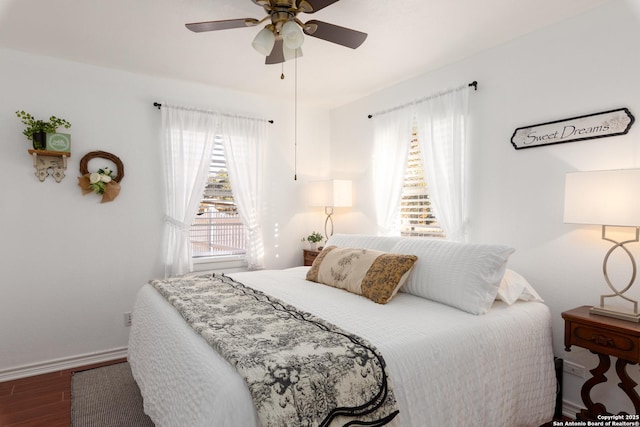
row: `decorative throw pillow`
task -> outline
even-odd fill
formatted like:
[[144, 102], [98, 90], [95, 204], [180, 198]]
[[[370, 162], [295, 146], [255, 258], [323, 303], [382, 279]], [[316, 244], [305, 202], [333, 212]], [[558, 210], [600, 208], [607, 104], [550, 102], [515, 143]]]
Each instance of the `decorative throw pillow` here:
[[514, 252], [513, 248], [499, 245], [467, 244], [435, 239], [407, 238], [394, 246], [393, 252], [418, 255], [420, 259], [417, 263], [412, 274], [403, 287], [401, 291], [449, 305], [476, 315], [488, 312], [496, 297], [500, 282], [504, 274], [509, 256]]
[[385, 304], [393, 297], [405, 281], [417, 259], [415, 255], [392, 254], [370, 249], [340, 248], [333, 246], [328, 246], [317, 256], [305, 279], [338, 288], [363, 296], [379, 304]]

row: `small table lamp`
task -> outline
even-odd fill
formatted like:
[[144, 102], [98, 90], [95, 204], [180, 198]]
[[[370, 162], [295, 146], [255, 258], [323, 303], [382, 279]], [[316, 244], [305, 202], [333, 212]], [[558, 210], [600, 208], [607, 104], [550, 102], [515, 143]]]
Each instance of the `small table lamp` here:
[[[624, 295], [633, 285], [636, 275], [636, 263], [634, 257], [625, 245], [629, 243], [638, 242], [640, 234], [640, 169], [629, 169], [570, 173], [566, 174], [565, 189], [564, 222], [569, 223], [602, 225], [602, 239], [614, 244], [606, 254], [603, 263], [604, 278], [612, 293], [600, 296], [600, 306], [591, 308], [592, 313], [640, 323], [640, 314], [638, 310], [638, 301]], [[607, 263], [612, 252], [619, 248], [623, 249], [629, 257], [632, 265], [632, 275], [628, 283], [623, 289], [619, 290], [611, 283], [607, 270]], [[635, 239], [619, 242], [606, 237], [606, 226], [635, 227]], [[616, 297], [622, 299], [633, 306], [632, 311], [609, 306], [605, 306], [605, 299]]]
[[[325, 181], [314, 181], [309, 184], [310, 206], [315, 207], [324, 207], [327, 217], [325, 221], [325, 238], [327, 239], [332, 235], [334, 230], [332, 217], [334, 208], [339, 207], [352, 207], [352, 181], [348, 180], [327, 180]], [[330, 223], [330, 231], [328, 226]]]

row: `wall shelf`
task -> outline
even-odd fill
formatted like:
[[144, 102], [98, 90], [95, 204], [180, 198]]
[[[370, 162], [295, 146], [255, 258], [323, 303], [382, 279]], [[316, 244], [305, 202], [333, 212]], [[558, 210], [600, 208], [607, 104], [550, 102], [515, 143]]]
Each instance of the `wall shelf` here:
[[42, 183], [50, 174], [58, 184], [65, 176], [64, 172], [67, 167], [67, 158], [70, 157], [70, 152], [62, 152], [43, 150], [29, 149], [28, 152], [32, 156], [34, 168], [36, 169], [35, 174]]

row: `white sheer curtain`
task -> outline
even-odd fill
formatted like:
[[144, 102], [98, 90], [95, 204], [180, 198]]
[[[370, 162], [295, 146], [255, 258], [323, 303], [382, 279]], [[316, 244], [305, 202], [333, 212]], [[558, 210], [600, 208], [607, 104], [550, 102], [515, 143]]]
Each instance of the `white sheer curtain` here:
[[247, 230], [246, 251], [245, 256], [249, 269], [254, 270], [264, 268], [264, 252], [263, 233], [260, 223], [260, 213], [262, 194], [262, 172], [264, 145], [267, 139], [267, 126], [265, 121], [255, 119], [224, 115], [222, 119], [222, 133], [228, 172], [234, 198], [238, 206], [238, 211]]
[[416, 117], [418, 137], [426, 171], [429, 195], [433, 202], [436, 218], [449, 240], [466, 242], [465, 181], [465, 167], [466, 133], [469, 89], [466, 86], [431, 97], [416, 105]]
[[382, 235], [388, 235], [393, 233], [397, 219], [408, 155], [412, 132], [411, 126], [413, 113], [410, 108], [402, 108], [376, 117], [374, 123], [374, 147], [373, 170], [374, 193], [378, 233]]
[[165, 205], [164, 260], [166, 277], [184, 274], [192, 271], [191, 245], [189, 239], [189, 232], [191, 224], [201, 201], [211, 159], [219, 114], [169, 105], [162, 102], [162, 155], [165, 190]]

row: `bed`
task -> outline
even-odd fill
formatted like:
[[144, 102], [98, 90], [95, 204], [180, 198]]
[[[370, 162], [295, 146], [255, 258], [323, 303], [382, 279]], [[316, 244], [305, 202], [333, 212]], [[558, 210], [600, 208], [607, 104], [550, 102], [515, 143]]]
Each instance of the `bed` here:
[[[417, 260], [396, 294], [385, 304], [376, 303], [365, 297], [339, 288], [307, 280], [310, 267], [236, 273], [228, 275], [235, 280], [328, 321], [373, 343], [384, 357], [400, 412], [388, 425], [405, 426], [475, 425], [480, 426], [538, 426], [551, 420], [554, 412], [556, 383], [551, 342], [551, 316], [548, 308], [524, 279], [505, 267], [512, 249], [487, 245], [455, 245], [389, 237], [334, 235], [326, 245], [417, 255]], [[148, 283], [139, 291], [133, 313], [134, 319], [130, 335], [128, 359], [144, 400], [144, 410], [158, 426], [259, 426], [260, 422], [247, 386], [235, 369], [186, 323], [178, 311]], [[421, 283], [439, 281], [446, 289], [419, 289]], [[471, 283], [478, 280], [488, 282], [486, 291], [478, 292]], [[469, 299], [481, 304], [469, 305]]]

